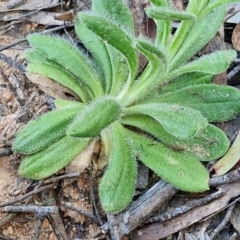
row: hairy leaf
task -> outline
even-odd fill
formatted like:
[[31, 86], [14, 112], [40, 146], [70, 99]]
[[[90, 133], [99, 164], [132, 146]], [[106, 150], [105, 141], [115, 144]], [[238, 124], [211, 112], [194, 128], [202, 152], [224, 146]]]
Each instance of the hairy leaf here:
[[[173, 71], [181, 65], [186, 62], [192, 57], [204, 46], [209, 42], [219, 29], [221, 25], [224, 20], [225, 14], [226, 13], [225, 6], [220, 6], [215, 9], [207, 14], [197, 19], [195, 23], [191, 28], [182, 42], [181, 42], [179, 37], [176, 35], [179, 31], [179, 34], [184, 35], [184, 32], [180, 32], [180, 26], [174, 36], [176, 40], [177, 46], [172, 49], [172, 51], [170, 50], [171, 57], [171, 61], [169, 65], [169, 72]], [[187, 24], [185, 22], [181, 24]]]
[[68, 128], [67, 135], [75, 137], [95, 137], [99, 135], [102, 130], [113, 122], [119, 119], [122, 111], [121, 107], [115, 99], [108, 97], [97, 99], [84, 108]]
[[94, 33], [88, 29], [86, 27], [80, 17], [78, 17], [75, 23], [75, 30], [80, 40], [92, 55], [96, 61], [96, 65], [98, 66], [100, 74], [102, 71], [103, 75], [102, 84], [105, 90], [105, 92], [108, 92], [111, 85], [112, 79], [112, 71], [110, 57], [105, 43]]
[[85, 139], [73, 138], [65, 136], [60, 139], [51, 145], [41, 151], [34, 154], [28, 156], [21, 162], [18, 173], [22, 176], [32, 179], [39, 180], [50, 176], [67, 165], [88, 145], [89, 139]]
[[196, 19], [196, 15], [190, 12], [180, 12], [174, 11], [168, 8], [164, 7], [156, 7], [152, 6], [151, 8], [146, 8], [145, 10], [149, 17], [152, 18], [159, 20], [159, 19], [166, 20], [177, 20], [181, 21], [182, 20], [186, 20], [195, 21]]
[[167, 103], [175, 103], [183, 106], [187, 106], [195, 109], [201, 112], [203, 116], [207, 118], [209, 122], [219, 122], [226, 121], [234, 117], [240, 110], [240, 92], [235, 88], [228, 86], [222, 86], [214, 84], [203, 84], [189, 87], [173, 92], [165, 94], [158, 95], [158, 96], [150, 100], [150, 102]]
[[211, 11], [217, 7], [217, 6], [222, 5], [229, 3], [238, 2], [239, 4], [239, 0], [216, 0], [214, 1], [210, 1], [210, 3], [202, 14], [205, 14]]
[[25, 52], [25, 58], [30, 62], [27, 67], [27, 71], [43, 75], [52, 79], [73, 91], [82, 100], [80, 101], [87, 102], [89, 99], [88, 92], [86, 89], [82, 89], [84, 84], [69, 71], [65, 68], [59, 64], [53, 61], [52, 61], [45, 56], [39, 51], [35, 49], [30, 49]]
[[209, 161], [214, 160], [220, 157], [225, 154], [229, 147], [229, 141], [226, 135], [218, 128], [214, 126], [209, 124], [206, 128], [199, 131], [195, 137], [187, 139], [180, 139], [175, 137], [170, 134], [155, 120], [148, 116], [144, 115], [130, 115], [124, 117], [121, 121], [122, 124], [136, 127], [150, 134], [156, 138], [160, 140], [168, 146], [168, 147], [178, 151], [183, 151], [187, 152], [198, 159], [202, 161]]
[[[155, 40], [156, 44], [163, 46], [167, 45], [169, 39], [171, 35], [171, 29], [172, 21], [168, 20], [158, 20], [154, 19], [155, 22], [157, 27], [156, 32], [156, 38]], [[160, 7], [170, 7], [170, 2], [167, 0], [151, 0], [152, 5], [154, 5]]]
[[190, 72], [200, 72], [210, 74], [217, 74], [222, 72], [226, 70], [231, 62], [236, 58], [236, 51], [232, 50], [227, 50], [223, 51], [220, 51], [209, 54], [189, 63], [169, 73], [168, 78], [174, 77], [183, 74]]
[[[126, 86], [123, 91], [121, 95], [123, 96], [131, 85], [135, 77], [137, 71], [138, 65], [138, 60], [136, 51], [133, 47], [132, 44], [133, 45], [131, 38], [121, 29], [118, 26], [102, 17], [88, 14], [83, 14], [83, 13], [79, 15], [87, 27], [109, 44], [113, 47], [117, 49], [119, 51], [126, 57], [130, 70], [130, 75], [127, 82], [126, 81]], [[106, 32], [106, 28], [107, 30], [107, 35]]]
[[[103, 95], [103, 89], [101, 85], [100, 80], [97, 73], [89, 60], [78, 48], [68, 41], [64, 39], [59, 37], [54, 37], [49, 35], [31, 34], [27, 37], [31, 45], [39, 51], [49, 59], [54, 61], [61, 65], [65, 68], [70, 71], [76, 76], [82, 80], [85, 84], [89, 86], [96, 96], [100, 96]], [[61, 49], [61, 51], [58, 50]]]
[[140, 40], [140, 38], [137, 42], [136, 47], [139, 49], [142, 54], [146, 56], [149, 61], [148, 64], [143, 72], [129, 91], [128, 95], [125, 97], [123, 101], [124, 101], [125, 105], [128, 105], [134, 101], [135, 101], [143, 95], [145, 95], [147, 91], [146, 90], [153, 87], [154, 86], [159, 82], [161, 82], [161, 75], [164, 74], [167, 64], [167, 57], [165, 51], [159, 47], [155, 46], [149, 42], [145, 40]]
[[204, 73], [194, 72], [190, 72], [192, 73], [187, 73], [179, 76], [174, 79], [174, 80], [167, 83], [159, 86], [159, 89], [157, 89], [158, 94], [162, 94], [170, 92], [174, 92], [174, 91], [182, 89], [188, 87], [196, 85], [205, 84], [211, 83], [213, 79], [213, 75]]
[[123, 26], [121, 27], [125, 29], [131, 34], [133, 34], [134, 28], [133, 17], [131, 12], [128, 8], [123, 2], [122, 0], [108, 1], [110, 0], [93, 0], [92, 4], [92, 8], [95, 14], [99, 14], [109, 19], [111, 20], [109, 21], [113, 21], [119, 26]]
[[125, 85], [129, 75], [129, 69], [128, 64], [125, 57], [117, 50], [111, 46], [109, 45], [107, 45], [108, 52], [109, 52], [112, 70], [112, 83], [110, 91], [110, 95], [117, 96], [121, 91]]
[[86, 102], [89, 100], [89, 97], [83, 89], [78, 82], [76, 82], [75, 78], [69, 74], [61, 68], [57, 68], [56, 66], [47, 64], [48, 63], [29, 63], [27, 67], [27, 71], [39, 74], [43, 76], [48, 77], [52, 79], [73, 91], [81, 100], [81, 101]]
[[132, 144], [130, 140], [126, 135], [124, 129], [118, 122], [112, 124], [112, 138], [113, 142], [112, 147], [109, 158], [109, 166], [104, 175], [101, 181], [99, 189], [100, 199], [102, 205], [105, 211], [112, 213], [116, 213], [120, 211], [128, 205], [131, 201], [134, 193], [135, 187], [135, 183], [137, 174], [137, 170], [135, 153], [133, 149]]
[[59, 139], [66, 134], [67, 127], [72, 121], [77, 114], [82, 110], [84, 106], [80, 105], [75, 107], [70, 107], [62, 109], [47, 113], [38, 118], [33, 121], [31, 121], [22, 129], [21, 129], [13, 143], [13, 149], [21, 153], [26, 154], [31, 154], [40, 151]]
[[[176, 104], [160, 103], [147, 103], [145, 104], [141, 104], [127, 108], [125, 111], [129, 114], [138, 114], [149, 115], [162, 125], [170, 134], [180, 139], [185, 139], [193, 137], [197, 134], [199, 130], [205, 128], [207, 125], [207, 119], [202, 116], [200, 112], [185, 106], [180, 106]], [[186, 122], [189, 118], [191, 121]]]
[[209, 178], [207, 170], [203, 166], [197, 159], [193, 157], [183, 153], [172, 150], [167, 147], [161, 143], [154, 141], [135, 133], [131, 131], [128, 131], [129, 136], [133, 139], [135, 149], [141, 161], [153, 171], [166, 181], [170, 183], [177, 188], [185, 191], [196, 192], [201, 192], [208, 189], [208, 184]]
[[59, 109], [71, 107], [80, 107], [84, 108], [85, 104], [81, 103], [82, 102], [68, 100], [64, 99], [56, 99], [55, 102], [56, 108]]

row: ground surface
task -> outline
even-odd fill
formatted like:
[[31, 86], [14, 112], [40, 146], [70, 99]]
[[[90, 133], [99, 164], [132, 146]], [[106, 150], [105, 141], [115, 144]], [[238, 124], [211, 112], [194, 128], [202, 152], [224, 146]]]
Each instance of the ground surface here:
[[[29, 47], [25, 38], [29, 32], [42, 32], [59, 26], [62, 30], [54, 31], [69, 34], [75, 38], [73, 29], [71, 24], [76, 13], [89, 7], [91, 1], [37, 1], [33, 0], [19, 1], [0, 1], [0, 55], [0, 96], [0, 227], [0, 239], [39, 240], [52, 239], [111, 239], [109, 232], [99, 227], [109, 220], [112, 229], [117, 224], [123, 223], [127, 226], [128, 215], [137, 214], [133, 205], [123, 214], [115, 217], [107, 216], [101, 209], [98, 199], [97, 188], [102, 171], [102, 167], [97, 163], [98, 147], [97, 142], [93, 153], [90, 157], [91, 162], [80, 176], [70, 177], [67, 172], [63, 171], [49, 180], [33, 182], [18, 178], [17, 170], [22, 157], [11, 151], [11, 144], [18, 130], [30, 120], [35, 118], [52, 109], [51, 99], [41, 89], [47, 90], [53, 96], [62, 94], [61, 89], [54, 91], [48, 83], [41, 82], [37, 85], [33, 83], [37, 80], [26, 76], [23, 68], [26, 64], [23, 53]], [[211, 192], [200, 195], [190, 195], [178, 192], [170, 186], [161, 182], [163, 191], [157, 190], [151, 195], [147, 190], [158, 184], [159, 179], [145, 168], [140, 166], [139, 170], [143, 174], [138, 177], [138, 190], [134, 200], [141, 196], [151, 199], [151, 204], [155, 204], [154, 199], [158, 198], [159, 212], [167, 212], [174, 210], [184, 212], [183, 204], [193, 204], [193, 210], [159, 224], [150, 224], [145, 226], [153, 228], [142, 228], [142, 238], [131, 232], [132, 239], [155, 239], [169, 237], [166, 239], [213, 239], [215, 228], [223, 226], [222, 231], [214, 239], [240, 239], [240, 204], [236, 201], [230, 208], [227, 204], [240, 196], [240, 181], [224, 185], [220, 189], [213, 187]], [[126, 1], [132, 3], [136, 24], [136, 31], [145, 34], [155, 34], [151, 24], [146, 22], [142, 10], [148, 1]], [[240, 126], [240, 121], [237, 119], [219, 126], [226, 131], [230, 139], [233, 141]], [[28, 208], [23, 209], [21, 213], [8, 213], [4, 207], [34, 205], [38, 214], [28, 212]], [[207, 52], [223, 48], [223, 36], [219, 33], [207, 49], [202, 50]], [[44, 216], [41, 206], [58, 206], [58, 212], [54, 214], [49, 213]], [[207, 203], [200, 206], [195, 205], [190, 201], [200, 199], [207, 196], [211, 198]], [[227, 84], [224, 74], [217, 77], [220, 84]], [[236, 86], [240, 84], [239, 75], [232, 80]], [[182, 1], [173, 1], [181, 9]], [[209, 194], [213, 192], [219, 192], [217, 198]], [[233, 29], [237, 22], [233, 26], [229, 23], [228, 28]], [[57, 176], [64, 176], [59, 180]], [[138, 204], [143, 205], [144, 200]], [[19, 44], [11, 44], [17, 41]], [[225, 195], [221, 194], [224, 189]], [[73, 205], [68, 206], [66, 202]], [[148, 208], [147, 204], [144, 209]]]

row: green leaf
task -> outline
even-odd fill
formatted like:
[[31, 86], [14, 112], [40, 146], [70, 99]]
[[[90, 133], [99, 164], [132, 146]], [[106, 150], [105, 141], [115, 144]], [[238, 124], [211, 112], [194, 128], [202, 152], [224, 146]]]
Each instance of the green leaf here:
[[196, 15], [190, 12], [180, 12], [174, 11], [166, 7], [157, 7], [151, 6], [150, 8], [146, 8], [145, 10], [148, 16], [151, 18], [159, 20], [177, 20], [181, 21], [184, 20], [195, 21], [196, 19]]
[[112, 124], [112, 136], [113, 142], [111, 152], [109, 158], [109, 166], [104, 175], [101, 181], [99, 189], [100, 200], [103, 207], [105, 211], [112, 213], [116, 213], [120, 211], [128, 205], [131, 201], [134, 193], [135, 187], [135, 183], [137, 175], [137, 170], [136, 159], [131, 140], [125, 135], [124, 128], [117, 122]]
[[[170, 92], [174, 92], [174, 91], [182, 89], [188, 87], [196, 85], [211, 83], [213, 79], [213, 75], [204, 73], [193, 72], [189, 73], [183, 74], [174, 79], [174, 80], [162, 85], [161, 84], [157, 90], [157, 94], [162, 94]], [[156, 94], [152, 94], [152, 96], [154, 95]]]
[[80, 17], [78, 17], [75, 23], [75, 30], [78, 36], [78, 37], [87, 49], [92, 55], [96, 62], [97, 67], [98, 66], [100, 74], [102, 71], [103, 73], [102, 85], [104, 86], [105, 92], [109, 92], [110, 86], [111, 88], [112, 76], [112, 71], [110, 57], [105, 43], [98, 36], [88, 29], [86, 27]]
[[119, 26], [120, 26], [126, 30], [132, 35], [134, 32], [134, 24], [132, 14], [128, 7], [124, 4], [122, 0], [108, 1], [110, 0], [93, 0], [92, 3], [92, 8], [95, 14], [100, 14], [100, 15], [105, 17], [111, 21], [113, 21]]
[[[96, 96], [103, 96], [103, 89], [101, 85], [101, 82], [96, 71], [92, 65], [90, 61], [78, 48], [71, 43], [64, 39], [59, 37], [55, 37], [47, 35], [35, 34], [30, 34], [27, 38], [31, 45], [39, 51], [49, 59], [56, 62], [71, 72], [77, 77], [81, 80], [87, 85], [89, 86]], [[61, 51], [58, 50], [61, 49]]]
[[62, 99], [56, 99], [55, 101], [55, 105], [57, 109], [59, 109], [66, 108], [71, 107], [69, 108], [74, 107], [72, 108], [76, 107], [80, 107], [84, 108], [85, 106], [86, 105], [80, 102], [70, 100]]
[[169, 41], [169, 39], [171, 35], [171, 26], [172, 22], [171, 21], [161, 20], [155, 20], [156, 26], [157, 26], [156, 33], [156, 38], [155, 40], [156, 44], [163, 46], [167, 45]]
[[65, 109], [56, 110], [45, 114], [38, 118], [33, 121], [31, 121], [22, 129], [21, 129], [13, 143], [13, 149], [21, 153], [26, 154], [31, 154], [39, 151], [45, 148], [65, 135], [68, 126], [79, 112], [85, 107], [81, 105], [80, 106], [64, 108]]
[[155, 120], [148, 116], [142, 115], [130, 115], [128, 116], [124, 116], [121, 121], [122, 124], [136, 127], [150, 134], [164, 143], [170, 148], [179, 151], [188, 153], [202, 161], [209, 161], [214, 160], [220, 157], [225, 154], [229, 147], [229, 141], [226, 135], [218, 128], [210, 124], [208, 124], [206, 128], [199, 131], [195, 137], [187, 139], [180, 139], [173, 136], [169, 133]]
[[[160, 103], [147, 103], [145, 104], [141, 104], [134, 106], [126, 108], [125, 111], [128, 114], [141, 114], [148, 115], [155, 119], [160, 124], [172, 135], [180, 139], [184, 139], [194, 137], [200, 129], [206, 128], [207, 124], [207, 119], [202, 116], [200, 112], [190, 108], [184, 106], [180, 106], [176, 104]], [[186, 122], [189, 118], [191, 121]]]
[[134, 142], [134, 146], [141, 161], [153, 171], [162, 178], [166, 181], [170, 183], [177, 188], [184, 191], [195, 192], [201, 192], [209, 189], [208, 184], [209, 178], [207, 170], [203, 166], [196, 158], [180, 152], [174, 151], [165, 146], [161, 143], [154, 141], [135, 133], [131, 131], [127, 131], [127, 132]]
[[99, 135], [102, 130], [113, 122], [119, 119], [121, 115], [122, 111], [121, 107], [117, 101], [113, 98], [109, 97], [105, 97], [96, 99], [84, 108], [74, 120], [70, 126], [69, 126], [67, 131], [67, 135], [75, 137], [95, 137]]
[[110, 95], [115, 96], [117, 96], [121, 91], [125, 85], [129, 75], [129, 67], [126, 58], [117, 50], [111, 46], [107, 44], [107, 48], [109, 53], [111, 63], [112, 71], [112, 83], [110, 91]]
[[47, 58], [39, 51], [35, 49], [30, 49], [25, 52], [25, 58], [30, 62], [27, 67], [27, 71], [39, 74], [50, 78], [73, 91], [82, 100], [80, 101], [86, 102], [89, 100], [88, 91], [86, 91], [83, 87], [83, 83], [78, 79], [70, 72], [62, 66], [55, 62]]
[[82, 102], [86, 102], [90, 99], [89, 98], [88, 94], [83, 89], [80, 85], [74, 78], [74, 76], [72, 76], [65, 71], [61, 68], [57, 68], [56, 66], [47, 64], [48, 63], [29, 63], [27, 67], [27, 71], [29, 72], [36, 73], [41, 75], [52, 79], [59, 83], [65, 87], [69, 88], [71, 90], [80, 98]]
[[[201, 17], [199, 17], [193, 26], [183, 26], [184, 31], [182, 31], [180, 26], [175, 34], [173, 39], [171, 45], [169, 45], [171, 60], [169, 67], [169, 72], [173, 71], [181, 65], [186, 62], [192, 57], [203, 47], [210, 41], [217, 32], [224, 21], [225, 13], [226, 13], [225, 6], [220, 6], [215, 9], [207, 14]], [[180, 24], [191, 24], [188, 22], [184, 22]]]
[[128, 105], [136, 100], [141, 97], [148, 92], [147, 89], [151, 89], [152, 88], [156, 85], [162, 80], [161, 75], [163, 75], [165, 71], [167, 64], [167, 57], [165, 51], [159, 47], [155, 46], [149, 42], [145, 40], [141, 40], [139, 39], [136, 44], [137, 49], [139, 49], [142, 54], [146, 56], [149, 61], [147, 66], [144, 71], [134, 84], [129, 90], [128, 95], [124, 98], [123, 103], [126, 105]]
[[27, 178], [38, 180], [49, 177], [50, 176], [67, 165], [88, 145], [89, 139], [85, 139], [73, 138], [65, 136], [59, 140], [54, 143], [41, 151], [31, 155], [27, 156], [21, 163], [18, 171], [19, 175], [23, 176]]
[[108, 20], [103, 18], [103, 17], [87, 14], [80, 13], [82, 14], [78, 15], [80, 16], [82, 20], [88, 28], [100, 37], [106, 42], [114, 48], [121, 52], [125, 57], [127, 60], [129, 66], [130, 72], [130, 73], [127, 83], [126, 81], [126, 85], [122, 91], [120, 98], [122, 98], [125, 94], [131, 85], [136, 75], [138, 67], [138, 57], [136, 51], [132, 45], [133, 44], [132, 40], [125, 32], [112, 22], [108, 21]]
[[205, 10], [208, 4], [211, 0], [200, 0], [202, 1], [196, 0], [193, 0], [189, 1], [186, 11], [188, 11], [194, 13], [198, 15], [202, 13], [203, 10]]
[[211, 11], [217, 7], [221, 5], [228, 4], [226, 3], [231, 3], [235, 2], [239, 3], [239, 0], [213, 0], [215, 1], [211, 1], [210, 3], [202, 14], [205, 14]]
[[208, 83], [211, 83], [213, 79], [213, 75], [203, 73], [193, 72], [192, 73], [188, 73], [181, 75], [177, 77], [173, 80], [172, 81], [161, 84], [153, 88], [145, 94], [142, 98], [138, 99], [138, 104], [143, 103], [150, 102], [148, 101], [153, 102], [149, 99], [154, 99], [163, 94], [177, 91], [178, 90], [192, 86]]
[[200, 72], [214, 75], [223, 72], [228, 68], [230, 63], [236, 58], [236, 51], [232, 50], [227, 50], [223, 51], [220, 51], [209, 54], [201, 57], [194, 61], [192, 61], [177, 69], [168, 74], [168, 78], [174, 77], [183, 74], [190, 72]]
[[222, 86], [214, 84], [203, 84], [189, 87], [177, 91], [159, 95], [156, 97], [150, 100], [150, 102], [167, 103], [176, 103], [176, 104], [193, 108], [201, 112], [203, 116], [207, 118], [209, 122], [220, 122], [229, 120], [236, 116], [240, 109], [240, 92], [238, 89], [228, 86]]
[[150, 2], [156, 6], [163, 7], [161, 6], [170, 7], [170, 2], [167, 0], [150, 0]]
[[[156, 20], [155, 18], [156, 27], [157, 25], [156, 34], [156, 38], [155, 42], [159, 45], [163, 46], [167, 45], [168, 42], [171, 35], [171, 29], [172, 21], [162, 20]], [[170, 7], [170, 2], [167, 0], [151, 0], [152, 5], [155, 6], [153, 5], [160, 7]]]

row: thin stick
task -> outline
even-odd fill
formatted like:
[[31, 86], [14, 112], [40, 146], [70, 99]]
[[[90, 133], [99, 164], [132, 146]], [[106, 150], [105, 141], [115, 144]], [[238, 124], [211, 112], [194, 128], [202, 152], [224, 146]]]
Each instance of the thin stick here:
[[210, 239], [213, 240], [217, 235], [225, 226], [229, 220], [231, 215], [236, 203], [233, 204], [229, 207], [225, 216], [223, 220], [222, 221], [215, 230], [210, 233]]
[[104, 223], [100, 216], [99, 211], [97, 207], [96, 201], [94, 193], [94, 189], [92, 175], [92, 168], [91, 166], [89, 173], [90, 171], [89, 177], [90, 189], [90, 193], [91, 197], [94, 210], [95, 213], [98, 220], [101, 225], [105, 224]]
[[43, 191], [49, 189], [53, 188], [54, 184], [51, 184], [44, 186], [30, 192], [19, 198], [12, 200], [4, 202], [0, 204], [0, 207], [3, 207], [14, 204], [15, 203], [20, 202], [29, 197], [33, 195]]
[[1, 53], [0, 54], [0, 60], [4, 61], [4, 62], [13, 67], [17, 69], [21, 72], [24, 73], [26, 71], [25, 66], [13, 60], [5, 55]]
[[146, 223], [161, 222], [168, 220], [174, 217], [178, 216], [191, 210], [195, 208], [206, 204], [220, 197], [224, 194], [224, 190], [223, 192], [221, 188], [220, 190], [203, 198], [193, 200], [182, 206], [176, 208], [169, 212], [163, 213], [159, 215], [149, 218], [146, 222]]
[[79, 208], [80, 207], [75, 206], [72, 204], [68, 202], [61, 201], [62, 204], [66, 207], [78, 212], [79, 213], [91, 219], [96, 223], [99, 225], [101, 225], [97, 217], [92, 214], [92, 213], [87, 210]]
[[[75, 25], [73, 24], [67, 24], [60, 26], [50, 29], [42, 31], [42, 33], [51, 33], [55, 31], [61, 30], [67, 28], [73, 27]], [[20, 39], [12, 43], [2, 47], [0, 47], [0, 52], [7, 49], [19, 44], [23, 42], [27, 41], [27, 38], [23, 38], [21, 39]]]
[[38, 214], [36, 215], [42, 216], [50, 214], [54, 214], [58, 213], [58, 207], [56, 206], [42, 206], [28, 205], [24, 205], [22, 206], [7, 206], [2, 209], [6, 212], [33, 212]]
[[[11, 213], [9, 214], [4, 218], [0, 220], [0, 229], [7, 223], [13, 219], [17, 216], [17, 213]], [[1, 236], [0, 238], [1, 240]]]
[[13, 122], [15, 121], [22, 111], [24, 107], [26, 107], [37, 94], [38, 94], [39, 90], [37, 91], [36, 92], [36, 93], [31, 96], [31, 97], [23, 107], [16, 113], [16, 117], [9, 122], [8, 124], [3, 130], [0, 135], [0, 139], [3, 137]]
[[43, 184], [48, 184], [54, 182], [56, 182], [63, 179], [68, 178], [78, 177], [80, 174], [81, 173], [77, 172], [75, 173], [65, 174], [60, 176], [49, 178], [51, 179], [47, 179], [43, 181]]
[[40, 235], [42, 226], [43, 224], [44, 218], [42, 217], [41, 216], [38, 220], [36, 231], [35, 231], [33, 240], [38, 240]]
[[234, 182], [240, 180], [240, 168], [237, 168], [237, 169], [230, 172], [224, 175], [216, 177], [210, 179], [209, 184], [211, 187], [215, 187], [220, 185], [229, 183]]
[[238, 65], [232, 69], [227, 75], [227, 79], [229, 80], [240, 71], [240, 65]]

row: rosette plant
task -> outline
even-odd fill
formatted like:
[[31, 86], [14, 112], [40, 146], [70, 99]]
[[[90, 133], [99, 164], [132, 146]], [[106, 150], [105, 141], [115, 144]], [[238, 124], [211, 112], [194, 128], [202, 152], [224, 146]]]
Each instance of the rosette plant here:
[[[135, 37], [132, 13], [121, 0], [92, 0], [92, 11], [79, 12], [75, 25], [75, 30], [83, 47], [82, 48], [59, 36], [36, 34], [28, 34], [28, 40], [32, 48], [26, 51], [25, 55], [28, 62], [27, 71], [46, 76], [56, 81], [72, 91], [76, 96], [76, 101], [56, 100], [57, 110], [49, 112], [30, 122], [20, 131], [13, 144], [13, 149], [27, 155], [20, 165], [19, 174], [30, 179], [42, 179], [50, 176], [66, 166], [86, 148], [92, 139], [99, 138], [101, 142], [101, 149], [110, 161], [100, 183], [99, 190], [100, 201], [104, 210], [111, 213], [119, 212], [131, 202], [134, 193], [137, 174], [137, 160], [142, 162], [163, 179], [183, 191], [200, 192], [208, 189], [209, 174], [201, 162], [214, 160], [223, 155], [229, 149], [229, 141], [226, 135], [211, 123], [229, 120], [240, 112], [240, 92], [232, 87], [212, 84], [213, 76], [227, 70], [230, 62], [237, 56], [234, 50], [220, 51], [191, 60], [194, 55], [214, 36], [223, 22], [226, 11], [225, 4], [232, 1], [222, 0], [191, 0], [185, 11], [179, 12], [172, 9], [168, 0], [151, 0], [151, 5], [146, 10], [147, 15], [155, 20], [157, 28], [156, 37], [154, 41], [144, 36]], [[148, 62], [143, 71], [139, 72], [139, 54], [144, 55]], [[174, 20], [181, 22], [176, 31], [172, 36], [171, 27]]]

